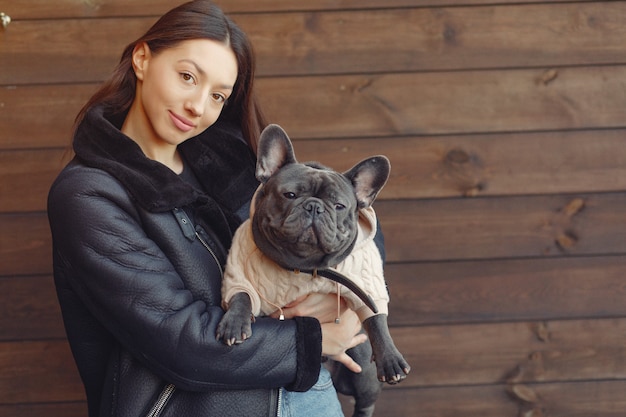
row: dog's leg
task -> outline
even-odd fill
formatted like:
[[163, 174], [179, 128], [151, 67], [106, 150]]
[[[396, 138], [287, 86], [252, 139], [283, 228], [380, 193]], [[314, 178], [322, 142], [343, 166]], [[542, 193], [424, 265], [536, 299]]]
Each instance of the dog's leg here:
[[370, 343], [363, 343], [345, 352], [354, 359], [362, 368], [362, 372], [357, 374], [346, 368], [343, 364], [331, 360], [328, 365], [336, 390], [342, 394], [354, 397], [355, 402], [354, 413], [352, 417], [370, 417], [373, 415], [375, 403], [379, 395], [382, 388], [382, 383], [378, 381], [376, 366], [372, 361], [372, 350]]
[[379, 314], [366, 319], [363, 324], [372, 345], [373, 355], [378, 372], [378, 379], [389, 384], [394, 384], [400, 382], [406, 377], [410, 370], [410, 366], [396, 347], [390, 335], [387, 320], [387, 315]]
[[252, 329], [251, 324], [255, 318], [252, 315], [251, 301], [249, 295], [242, 292], [234, 295], [230, 301], [228, 309], [224, 315], [217, 328], [217, 340], [222, 339], [228, 346], [241, 343], [252, 336]]

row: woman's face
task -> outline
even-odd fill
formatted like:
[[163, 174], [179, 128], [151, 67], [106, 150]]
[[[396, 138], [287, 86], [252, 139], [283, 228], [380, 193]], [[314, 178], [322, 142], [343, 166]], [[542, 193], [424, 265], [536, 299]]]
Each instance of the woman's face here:
[[183, 41], [173, 48], [163, 50], [154, 55], [146, 44], [137, 45], [133, 55], [133, 64], [137, 78], [137, 94], [125, 123], [130, 137], [145, 145], [177, 145], [203, 131], [215, 122], [232, 92], [237, 76], [237, 60], [230, 47], [220, 42], [204, 39]]

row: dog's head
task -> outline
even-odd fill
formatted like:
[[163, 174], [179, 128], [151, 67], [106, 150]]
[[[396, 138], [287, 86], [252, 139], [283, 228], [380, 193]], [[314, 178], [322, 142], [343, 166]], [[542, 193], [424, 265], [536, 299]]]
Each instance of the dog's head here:
[[346, 172], [340, 173], [314, 162], [301, 164], [296, 160], [290, 139], [279, 125], [270, 125], [263, 131], [259, 140], [256, 174], [257, 178], [262, 184], [255, 196], [252, 226], [255, 243], [264, 254], [285, 268], [306, 270], [333, 266], [344, 260], [353, 247], [357, 237], [358, 210], [370, 206], [388, 179], [390, 168], [389, 160], [384, 156], [376, 156], [365, 159]]

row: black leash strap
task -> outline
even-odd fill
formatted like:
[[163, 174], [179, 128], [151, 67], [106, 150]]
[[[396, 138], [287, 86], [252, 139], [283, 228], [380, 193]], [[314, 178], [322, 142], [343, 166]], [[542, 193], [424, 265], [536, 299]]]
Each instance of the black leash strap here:
[[356, 295], [376, 314], [378, 314], [378, 309], [376, 305], [371, 296], [364, 291], [345, 275], [341, 274], [336, 271], [328, 269], [318, 269], [320, 270], [300, 271], [313, 275], [317, 274], [340, 284], [348, 288]]

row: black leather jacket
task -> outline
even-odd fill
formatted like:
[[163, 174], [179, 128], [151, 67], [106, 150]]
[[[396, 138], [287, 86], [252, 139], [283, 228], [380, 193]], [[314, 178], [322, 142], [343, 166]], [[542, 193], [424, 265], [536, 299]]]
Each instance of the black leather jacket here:
[[254, 175], [254, 156], [234, 130], [218, 123], [200, 136], [178, 146], [187, 166], [191, 168], [206, 190], [201, 191], [193, 188], [164, 166], [145, 157], [138, 146], [118, 130], [122, 119], [105, 118], [101, 109], [97, 108], [89, 112], [77, 131], [74, 141], [75, 158], [59, 175], [49, 192], [48, 211], [53, 240], [54, 277], [69, 342], [86, 391], [90, 417], [194, 416], [276, 416], [278, 387], [300, 391], [309, 389], [317, 380], [321, 358], [321, 330], [317, 320], [309, 318], [281, 321], [270, 319], [257, 319], [253, 337], [241, 345], [229, 347], [215, 339], [216, 327], [223, 313], [220, 307], [221, 270], [233, 231], [247, 214], [248, 201], [257, 185]]

